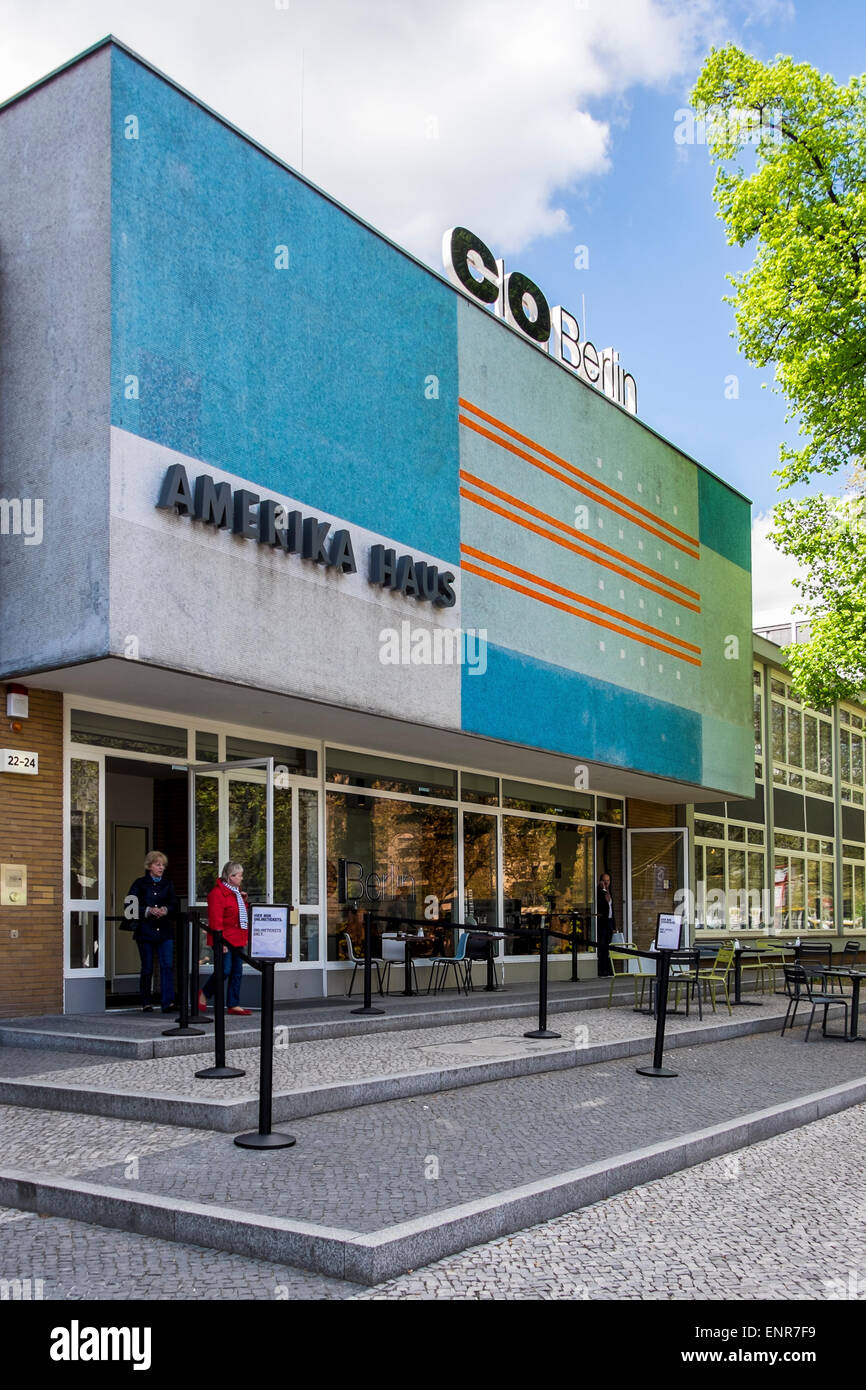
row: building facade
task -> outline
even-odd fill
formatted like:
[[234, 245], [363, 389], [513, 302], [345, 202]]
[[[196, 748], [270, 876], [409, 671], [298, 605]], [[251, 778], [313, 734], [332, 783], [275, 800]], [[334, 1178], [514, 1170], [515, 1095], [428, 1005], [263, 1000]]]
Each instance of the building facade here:
[[817, 934], [828, 940], [851, 939], [863, 932], [866, 829], [864, 822], [864, 748], [866, 710], [860, 703], [840, 702], [831, 709], [814, 709], [797, 698], [778, 646], [756, 633], [754, 640], [753, 698], [755, 755], [755, 796], [750, 800], [697, 805], [690, 814], [695, 846], [694, 883], [704, 889], [696, 893], [695, 924], [698, 936], [716, 934], [725, 924], [740, 935], [751, 933]]
[[[243, 861], [252, 898], [295, 904], [291, 962], [278, 971], [281, 997], [310, 997], [344, 988], [345, 931], [351, 905], [442, 924], [466, 920], [518, 932], [551, 911], [593, 913], [598, 875], [607, 868], [636, 940], [649, 940], [657, 914], [694, 883], [693, 836], [704, 873], [714, 868], [712, 824], [726, 826], [734, 805], [755, 805], [749, 501], [634, 417], [635, 392], [618, 401], [568, 358], [525, 330], [544, 295], [524, 277], [503, 281], [496, 304], [450, 282], [406, 254], [118, 43], [108, 39], [0, 108], [2, 370], [0, 374], [0, 680], [28, 691], [28, 715], [5, 718], [6, 751], [37, 755], [38, 769], [2, 764], [0, 854], [19, 897], [0, 902], [0, 1012], [85, 1011], [130, 998], [139, 966], [118, 918], [146, 850], [160, 848], [184, 903], [201, 904], [226, 858]], [[537, 936], [508, 936], [509, 971], [531, 971]]]

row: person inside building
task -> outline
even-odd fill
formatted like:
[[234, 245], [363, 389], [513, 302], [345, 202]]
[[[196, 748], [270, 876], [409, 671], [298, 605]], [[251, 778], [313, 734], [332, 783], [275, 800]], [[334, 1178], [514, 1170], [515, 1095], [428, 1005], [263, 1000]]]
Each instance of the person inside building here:
[[179, 905], [173, 882], [166, 877], [167, 857], [160, 851], [152, 851], [146, 857], [144, 863], [145, 873], [130, 886], [128, 897], [137, 899], [138, 909], [133, 937], [138, 947], [141, 962], [140, 981], [140, 995], [143, 1012], [151, 1012], [152, 982], [155, 952], [159, 958], [161, 1007], [164, 1014], [174, 1009], [173, 951], [175, 927]]
[[[240, 994], [243, 971], [243, 952], [248, 942], [249, 900], [241, 888], [244, 872], [243, 864], [231, 860], [224, 865], [220, 878], [208, 896], [208, 927], [222, 932], [227, 1012], [236, 1015], [249, 1015], [251, 1011], [240, 1006]], [[205, 1009], [215, 993], [215, 975], [210, 976], [199, 996], [199, 1007]], [[214, 938], [208, 937], [208, 945], [214, 945]]]
[[609, 954], [611, 939], [616, 929], [616, 924], [610, 874], [604, 871], [601, 876], [598, 884], [596, 929], [597, 943], [597, 967], [599, 977], [613, 975], [613, 969]]

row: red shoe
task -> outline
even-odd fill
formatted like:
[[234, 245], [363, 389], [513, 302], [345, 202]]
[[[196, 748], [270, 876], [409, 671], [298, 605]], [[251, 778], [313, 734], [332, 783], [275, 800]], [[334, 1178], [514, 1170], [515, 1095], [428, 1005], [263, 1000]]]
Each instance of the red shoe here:
[[198, 996], [198, 1007], [200, 1012], [206, 1012], [208, 1008], [208, 1001], [202, 990], [200, 990]]
[[226, 1012], [230, 1014], [236, 1015], [251, 1016], [251, 1011], [239, 1006], [235, 1006], [227, 1009]]

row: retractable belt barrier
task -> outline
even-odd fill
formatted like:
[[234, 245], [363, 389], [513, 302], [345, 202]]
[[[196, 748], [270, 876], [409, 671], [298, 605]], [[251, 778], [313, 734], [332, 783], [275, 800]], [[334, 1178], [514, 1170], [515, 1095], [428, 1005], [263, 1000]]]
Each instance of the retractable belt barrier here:
[[372, 1005], [372, 922], [374, 914], [364, 913], [364, 963], [363, 967], [364, 1001], [362, 1007], [350, 1010], [354, 1015], [383, 1015], [385, 1011]]
[[163, 1036], [200, 1036], [204, 1034], [204, 1029], [190, 1026], [189, 1019], [189, 981], [190, 977], [189, 956], [192, 918], [194, 914], [183, 912], [178, 917], [175, 930], [175, 952], [178, 964], [178, 980], [179, 1016], [177, 1026], [163, 1031]]
[[246, 1074], [244, 1070], [227, 1066], [225, 1052], [225, 1007], [223, 945], [223, 933], [216, 930], [210, 932], [213, 939], [213, 957], [215, 992], [214, 997], [214, 1018], [215, 1060], [214, 1065], [196, 1072], [195, 1077], [205, 1079], [222, 1079], [239, 1077]]
[[[539, 1007], [538, 1028], [523, 1035], [535, 1039], [559, 1039], [561, 1035], [547, 1028], [548, 998], [548, 937], [570, 941], [572, 952], [572, 981], [577, 979], [576, 946], [578, 935], [582, 934], [581, 919], [596, 915], [572, 910], [564, 913], [547, 914], [541, 917], [541, 924], [518, 928], [488, 928], [461, 922], [439, 922], [433, 919], [365, 913], [364, 1007], [352, 1011], [359, 1014], [384, 1012], [371, 1007], [371, 935], [373, 922], [381, 922], [396, 930], [403, 926], [416, 926], [429, 927], [438, 925], [447, 930], [494, 937], [510, 936], [516, 938], [540, 935], [539, 988]], [[547, 925], [548, 916], [568, 920], [571, 924], [569, 932], [558, 931]], [[488, 972], [491, 963], [488, 957]]]
[[653, 1061], [652, 1065], [636, 1068], [637, 1074], [663, 1078], [672, 1078], [677, 1076], [679, 1072], [663, 1067], [663, 1057], [667, 1008], [667, 1002], [671, 957], [682, 953], [668, 949], [661, 949], [654, 952], [644, 951], [618, 944], [616, 950], [618, 955], [624, 955], [653, 960], [656, 964], [656, 1028]]
[[240, 1147], [250, 1149], [270, 1149], [292, 1147], [296, 1142], [295, 1137], [284, 1132], [272, 1132], [274, 1020], [274, 976], [275, 962], [271, 960], [258, 960], [243, 952], [242, 959], [262, 974], [261, 1005], [259, 1100], [259, 1125], [257, 1131], [236, 1136], [233, 1143]]

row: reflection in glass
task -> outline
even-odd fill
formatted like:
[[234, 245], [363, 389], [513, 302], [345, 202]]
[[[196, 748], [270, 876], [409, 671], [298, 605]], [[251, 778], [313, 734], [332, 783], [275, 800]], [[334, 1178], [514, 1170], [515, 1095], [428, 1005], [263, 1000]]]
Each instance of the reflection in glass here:
[[298, 803], [299, 825], [299, 900], [301, 904], [309, 904], [318, 903], [319, 892], [318, 881], [318, 791], [300, 788]]
[[[505, 815], [503, 819], [503, 868], [505, 928], [525, 929], [537, 924], [542, 916], [576, 909], [585, 913], [594, 910], [593, 855], [593, 829], [560, 822]], [[505, 951], [509, 955], [538, 953], [539, 937], [534, 934], [523, 939], [511, 936], [506, 938]], [[550, 937], [549, 954], [557, 954], [570, 950], [569, 941]], [[555, 921], [556, 929], [564, 928], [562, 921]]]
[[[452, 933], [434, 925], [432, 917], [437, 911], [441, 923], [456, 917], [457, 893], [456, 808], [364, 796], [356, 793], [327, 792], [327, 857], [328, 959], [345, 959], [342, 935], [353, 901], [361, 908], [393, 918], [425, 919], [424, 934], [450, 950]], [[346, 902], [340, 902], [341, 861], [345, 861]]]
[[218, 833], [218, 807], [219, 783], [216, 777], [195, 775], [195, 901], [204, 902], [219, 876], [221, 866], [218, 861], [219, 850]]
[[96, 968], [99, 964], [99, 918], [97, 913], [85, 911], [73, 911], [70, 915], [70, 964], [72, 969]]
[[473, 920], [478, 926], [493, 930], [498, 927], [496, 860], [497, 856], [496, 837], [496, 817], [465, 811], [463, 823], [464, 876], [465, 921]]
[[302, 913], [300, 917], [300, 960], [316, 962], [319, 958], [319, 919], [318, 914], [312, 914]]
[[99, 898], [99, 768], [97, 762], [81, 759], [72, 759], [70, 775], [70, 897], [74, 900]]
[[[228, 784], [229, 833], [229, 858], [244, 865], [243, 886], [251, 902], [265, 902], [267, 895], [267, 849], [266, 784], [230, 777]], [[273, 901], [291, 904], [292, 834], [291, 787], [273, 788], [274, 826], [273, 844], [274, 858]]]

